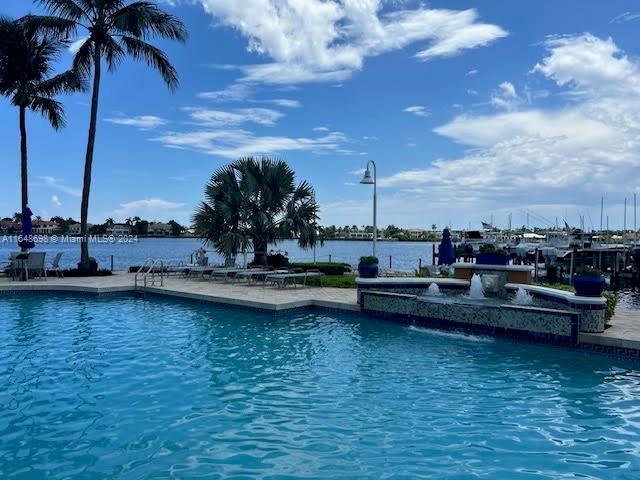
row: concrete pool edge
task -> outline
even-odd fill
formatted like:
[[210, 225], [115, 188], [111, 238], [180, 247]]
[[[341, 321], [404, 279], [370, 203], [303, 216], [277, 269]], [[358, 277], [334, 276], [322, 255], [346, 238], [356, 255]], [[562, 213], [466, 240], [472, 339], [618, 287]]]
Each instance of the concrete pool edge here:
[[[290, 301], [281, 303], [240, 299], [229, 296], [193, 292], [167, 287], [134, 287], [131, 275], [121, 274], [118, 282], [105, 280], [113, 277], [105, 277], [88, 282], [84, 278], [66, 279], [63, 283], [57, 279], [51, 279], [47, 281], [32, 281], [24, 283], [0, 281], [0, 294], [40, 292], [79, 293], [101, 295], [124, 293], [141, 294], [145, 293], [173, 298], [179, 298], [209, 303], [278, 312], [289, 312], [297, 309], [316, 308], [340, 311], [348, 313], [360, 313], [361, 309], [356, 302], [356, 294], [355, 289], [353, 302], [327, 298], [321, 288], [307, 288], [303, 290], [309, 294], [307, 299]], [[587, 351], [614, 357], [640, 360], [640, 332], [638, 338], [628, 338], [626, 329], [620, 329], [619, 333], [608, 330], [601, 334], [579, 333], [577, 345], [567, 347], [560, 347]], [[404, 323], [400, 317], [386, 316], [384, 320]], [[640, 312], [638, 312], [638, 328], [640, 331]], [[464, 329], [464, 325], [454, 325], [454, 327]]]

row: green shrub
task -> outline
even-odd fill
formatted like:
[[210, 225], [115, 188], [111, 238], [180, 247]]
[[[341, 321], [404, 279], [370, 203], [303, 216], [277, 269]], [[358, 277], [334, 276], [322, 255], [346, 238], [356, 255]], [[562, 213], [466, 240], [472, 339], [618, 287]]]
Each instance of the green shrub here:
[[378, 264], [379, 262], [378, 258], [374, 256], [364, 256], [360, 257], [360, 263], [368, 265]]
[[357, 284], [353, 275], [326, 275], [322, 277], [312, 277], [307, 279], [307, 286], [317, 286], [335, 288], [357, 288]]
[[267, 254], [267, 265], [274, 268], [279, 269], [288, 268], [290, 264], [289, 259], [281, 253], [274, 254]]
[[591, 266], [588, 265], [579, 270], [578, 274], [580, 275], [589, 276], [600, 276], [602, 273], [598, 268]]
[[494, 246], [496, 245], [490, 244], [484, 244], [486, 245], [481, 245], [479, 249], [479, 252], [484, 254], [499, 255], [509, 255], [509, 252], [504, 248]]
[[619, 301], [619, 298], [617, 294], [613, 292], [603, 292], [603, 296], [604, 296], [606, 300], [605, 311], [605, 320], [608, 321], [612, 318], [615, 312], [616, 307]]
[[351, 270], [350, 266], [347, 264], [335, 262], [323, 262], [313, 263], [310, 262], [306, 263], [292, 263], [288, 266], [293, 269], [294, 268], [302, 269], [303, 271], [312, 270], [318, 270], [326, 275], [342, 275], [347, 272]]

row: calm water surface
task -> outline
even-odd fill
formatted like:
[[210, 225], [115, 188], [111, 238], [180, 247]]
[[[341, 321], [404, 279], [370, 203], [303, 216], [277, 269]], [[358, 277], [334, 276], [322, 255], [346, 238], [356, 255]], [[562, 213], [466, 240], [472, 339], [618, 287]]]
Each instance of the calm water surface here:
[[[202, 246], [201, 240], [192, 238], [141, 238], [135, 243], [95, 243], [90, 246], [90, 254], [96, 258], [102, 268], [110, 268], [112, 255], [115, 269], [126, 269], [132, 265], [141, 265], [147, 258], [158, 258], [170, 261], [188, 261], [191, 253]], [[392, 268], [405, 271], [412, 271], [418, 268], [419, 260], [430, 263], [432, 256], [432, 244], [425, 242], [378, 242], [378, 254], [382, 266], [389, 268], [389, 256], [392, 257]], [[356, 265], [360, 256], [371, 254], [372, 246], [371, 241], [330, 241], [315, 250], [317, 261], [328, 261], [331, 254], [331, 260]], [[47, 261], [51, 261], [57, 252], [64, 252], [61, 264], [65, 267], [75, 267], [79, 261], [80, 245], [73, 243], [60, 243], [56, 244], [37, 244], [35, 251], [47, 251]], [[301, 250], [294, 241], [283, 241], [271, 248], [286, 251], [292, 261], [313, 261], [313, 250]], [[5, 241], [0, 243], [0, 265], [10, 257], [10, 252], [19, 250], [13, 242]], [[208, 254], [212, 263], [222, 260], [216, 252], [210, 250]]]
[[0, 478], [24, 479], [271, 478], [325, 478], [536, 479], [540, 478], [637, 479], [640, 475], [640, 364], [580, 353], [466, 335], [424, 330], [335, 313], [303, 312], [279, 316], [154, 298], [0, 295]]

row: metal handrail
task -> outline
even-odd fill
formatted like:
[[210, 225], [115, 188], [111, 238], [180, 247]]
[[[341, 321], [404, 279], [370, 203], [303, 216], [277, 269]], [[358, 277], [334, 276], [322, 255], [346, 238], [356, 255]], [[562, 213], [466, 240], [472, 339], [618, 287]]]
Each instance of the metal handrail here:
[[137, 272], [134, 278], [134, 282], [135, 288], [137, 288], [139, 275], [142, 275], [141, 279], [145, 288], [147, 287], [147, 279], [151, 274], [151, 285], [155, 286], [156, 278], [156, 267], [159, 266], [160, 268], [159, 274], [160, 276], [160, 286], [163, 286], [164, 280], [164, 262], [159, 259], [147, 259]]

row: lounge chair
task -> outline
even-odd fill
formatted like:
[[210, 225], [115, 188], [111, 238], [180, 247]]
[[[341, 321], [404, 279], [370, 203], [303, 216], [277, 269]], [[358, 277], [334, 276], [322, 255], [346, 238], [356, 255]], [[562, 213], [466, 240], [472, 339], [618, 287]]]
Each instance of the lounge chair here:
[[260, 269], [256, 271], [256, 269], [251, 269], [245, 271], [237, 272], [234, 277], [235, 279], [239, 280], [246, 279], [248, 284], [250, 285], [252, 281], [259, 281], [266, 282], [266, 278], [270, 275], [281, 274], [285, 274], [289, 272], [286, 270], [272, 270]]
[[43, 276], [46, 281], [47, 276], [45, 264], [45, 260], [46, 252], [30, 252], [26, 261], [25, 265], [25, 269], [26, 279], [29, 280], [30, 274], [33, 278], [37, 277], [42, 278]]
[[244, 275], [255, 273], [263, 272], [266, 270], [263, 268], [254, 268], [250, 269], [236, 268], [224, 268], [220, 269], [217, 269], [211, 272], [209, 278], [212, 279], [220, 278], [225, 280], [235, 278], [237, 278], [238, 273]]
[[324, 274], [318, 271], [309, 271], [303, 272], [280, 274], [276, 274], [268, 275], [265, 280], [265, 283], [271, 283], [279, 288], [286, 288], [287, 285], [292, 284], [297, 288], [297, 284], [296, 280], [302, 279], [302, 285], [304, 289], [308, 278], [317, 277], [322, 277]]
[[6, 267], [7, 274], [11, 276], [12, 280], [15, 280], [25, 272], [26, 259], [28, 258], [28, 253], [24, 252], [11, 252], [10, 257], [10, 263]]
[[64, 274], [62, 272], [61, 268], [59, 267], [59, 263], [63, 254], [63, 252], [58, 252], [54, 258], [51, 265], [50, 270], [54, 272], [55, 272], [57, 278], [64, 278]]

